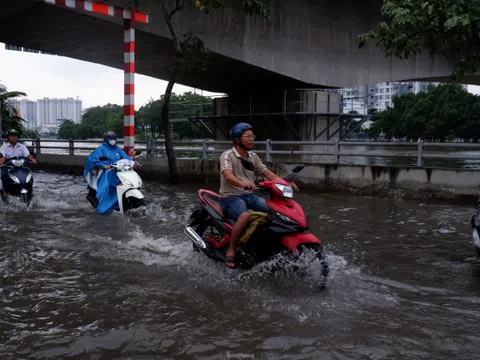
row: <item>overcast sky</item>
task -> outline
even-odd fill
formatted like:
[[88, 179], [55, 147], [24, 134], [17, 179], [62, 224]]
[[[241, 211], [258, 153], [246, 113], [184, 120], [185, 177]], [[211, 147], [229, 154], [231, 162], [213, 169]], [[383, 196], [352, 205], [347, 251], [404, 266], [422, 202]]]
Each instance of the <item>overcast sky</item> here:
[[[6, 51], [4, 44], [0, 43], [0, 81], [10, 90], [16, 90], [26, 92], [28, 99], [35, 100], [45, 97], [55, 98], [74, 97], [83, 100], [83, 108], [110, 103], [123, 104], [123, 71], [100, 65], [63, 57], [28, 53], [16, 51]], [[158, 99], [164, 92], [167, 82], [142, 75], [135, 75], [135, 101], [137, 110], [151, 99]], [[181, 93], [189, 91], [194, 89], [180, 85], [175, 85], [174, 92]], [[469, 86], [469, 91], [476, 94], [480, 94], [480, 86]], [[203, 92], [204, 96], [213, 94], [208, 92]]]
[[[35, 100], [45, 97], [55, 98], [62, 98], [69, 97], [78, 98], [83, 101], [83, 108], [110, 103], [123, 104], [123, 83], [124, 79], [123, 71], [105, 66], [64, 57], [5, 50], [5, 45], [0, 42], [0, 82], [10, 90], [18, 90], [26, 93], [28, 99]], [[135, 106], [137, 110], [152, 98], [157, 99], [164, 93], [167, 82], [149, 77], [135, 74]], [[192, 88], [175, 84], [174, 92], [181, 93], [195, 90]], [[205, 96], [214, 94], [204, 91]]]

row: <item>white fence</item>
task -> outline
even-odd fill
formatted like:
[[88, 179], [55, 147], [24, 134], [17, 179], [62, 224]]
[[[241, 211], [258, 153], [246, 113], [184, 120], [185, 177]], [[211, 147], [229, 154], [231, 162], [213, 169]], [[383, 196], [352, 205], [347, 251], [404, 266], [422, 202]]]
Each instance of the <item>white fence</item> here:
[[[270, 140], [256, 142], [255, 152], [263, 156], [266, 162], [306, 162], [336, 164], [357, 164], [380, 165], [415, 166], [420, 167], [425, 166], [425, 162], [432, 161], [439, 166], [480, 168], [480, 144], [474, 143], [430, 143], [421, 141], [417, 143], [397, 142], [338, 142], [274, 141]], [[72, 155], [86, 155], [101, 144], [101, 140], [74, 140], [28, 139], [22, 141], [36, 153], [42, 153]], [[174, 149], [178, 157], [185, 158], [211, 159], [215, 158], [233, 144], [229, 141], [197, 140], [189, 141], [174, 141]], [[136, 141], [135, 148], [142, 151], [144, 157], [165, 157], [164, 140], [151, 141]], [[122, 146], [123, 142], [119, 139], [119, 145]]]

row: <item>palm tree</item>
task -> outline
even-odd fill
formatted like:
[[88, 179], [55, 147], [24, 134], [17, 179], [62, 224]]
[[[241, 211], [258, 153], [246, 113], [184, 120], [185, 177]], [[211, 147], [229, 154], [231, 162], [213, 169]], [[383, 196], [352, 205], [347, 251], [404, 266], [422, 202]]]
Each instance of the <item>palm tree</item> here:
[[2, 84], [0, 84], [0, 137], [4, 138], [5, 131], [9, 129], [15, 129], [19, 132], [21, 137], [30, 137], [36, 135], [36, 132], [28, 130], [25, 128], [24, 124], [26, 120], [20, 117], [17, 110], [14, 106], [13, 102], [15, 99], [26, 95], [25, 93], [18, 91], [7, 91], [7, 88]]

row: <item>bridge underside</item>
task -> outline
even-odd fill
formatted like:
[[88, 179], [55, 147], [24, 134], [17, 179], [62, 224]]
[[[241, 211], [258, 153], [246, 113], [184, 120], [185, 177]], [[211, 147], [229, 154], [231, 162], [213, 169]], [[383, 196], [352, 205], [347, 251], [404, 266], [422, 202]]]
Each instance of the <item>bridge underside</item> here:
[[[121, 23], [109, 21], [83, 13], [41, 3], [35, 3], [30, 0], [16, 0], [13, 4], [3, 7], [0, 16], [0, 42], [42, 51], [86, 61], [123, 69], [123, 27]], [[177, 81], [182, 84], [214, 92], [228, 92], [232, 90], [258, 88], [279, 88], [318, 87], [230, 58], [216, 54], [207, 71], [184, 72]], [[172, 40], [149, 33], [136, 30], [136, 73], [166, 80], [174, 59]]]

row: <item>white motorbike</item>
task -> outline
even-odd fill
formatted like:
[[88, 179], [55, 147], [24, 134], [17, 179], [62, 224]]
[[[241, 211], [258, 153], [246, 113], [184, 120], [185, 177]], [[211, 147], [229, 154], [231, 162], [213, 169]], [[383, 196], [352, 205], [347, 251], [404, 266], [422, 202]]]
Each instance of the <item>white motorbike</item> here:
[[[142, 181], [140, 177], [133, 169], [135, 161], [123, 159], [111, 165], [112, 169], [106, 171], [116, 171], [116, 174], [121, 183], [117, 185], [117, 197], [119, 205], [119, 211], [113, 210], [116, 212], [124, 214], [133, 210], [143, 212], [146, 210], [145, 198], [140, 189], [142, 185]], [[86, 199], [91, 203], [93, 207], [97, 208], [98, 204], [98, 200], [96, 196], [98, 179], [104, 170], [98, 169], [93, 169], [91, 172], [91, 176], [87, 180], [89, 192]]]
[[477, 210], [475, 214], [471, 216], [471, 221], [472, 233], [473, 243], [475, 251], [477, 258], [480, 258], [480, 197], [477, 201]]

